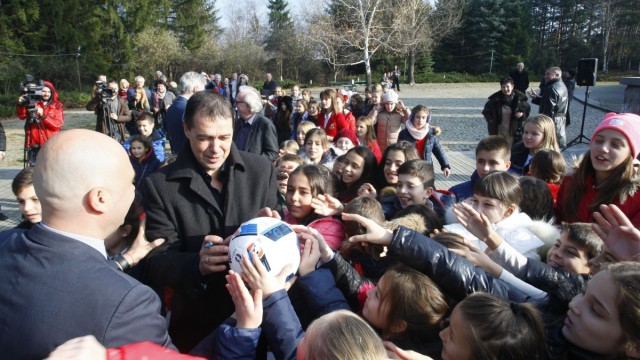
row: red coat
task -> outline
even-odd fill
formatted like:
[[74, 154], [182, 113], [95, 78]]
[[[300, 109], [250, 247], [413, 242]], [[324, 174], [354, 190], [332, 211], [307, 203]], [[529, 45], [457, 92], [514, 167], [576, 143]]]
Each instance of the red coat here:
[[[35, 123], [28, 122], [25, 127], [26, 137], [26, 146], [27, 148], [34, 144], [42, 146], [49, 138], [60, 131], [64, 123], [64, 112], [63, 105], [58, 99], [58, 94], [51, 82], [45, 81], [44, 86], [51, 89], [51, 99], [47, 104], [40, 102], [36, 103], [37, 108], [43, 109], [43, 116], [38, 118], [39, 121]], [[25, 120], [28, 115], [28, 108], [18, 105], [16, 108], [16, 114], [20, 119]]]
[[107, 350], [107, 360], [143, 360], [147, 359], [166, 360], [203, 360], [205, 358], [193, 356], [186, 354], [181, 354], [175, 351], [150, 342], [140, 342], [142, 343], [137, 343], [125, 345], [119, 348], [111, 348]]
[[[584, 222], [589, 223], [593, 222], [593, 214], [588, 210], [597, 194], [597, 189], [593, 188], [594, 182], [593, 176], [589, 176], [586, 180], [586, 189], [578, 206], [577, 217], [569, 218], [563, 211], [562, 205], [567, 201], [568, 191], [572, 184], [572, 176], [566, 176], [560, 186], [557, 197], [556, 208], [556, 217], [558, 222], [562, 221], [569, 222]], [[622, 205], [618, 199], [612, 203], [619, 207], [622, 212], [629, 218], [635, 227], [640, 227], [640, 192], [636, 192], [633, 196], [629, 196]]]
[[317, 120], [317, 126], [325, 131], [328, 137], [332, 138], [336, 136], [339, 131], [344, 128], [351, 128], [352, 130], [356, 130], [354, 128], [350, 127], [348, 123], [344, 114], [340, 113], [336, 113], [332, 114], [325, 127], [325, 113], [319, 113]]
[[378, 164], [380, 163], [382, 156], [382, 154], [379, 146], [377, 142], [376, 140], [372, 141], [365, 145], [374, 153], [374, 154]]

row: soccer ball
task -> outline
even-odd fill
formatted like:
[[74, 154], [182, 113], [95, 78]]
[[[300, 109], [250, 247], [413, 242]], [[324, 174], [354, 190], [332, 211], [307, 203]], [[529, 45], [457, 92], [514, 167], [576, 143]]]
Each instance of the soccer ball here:
[[291, 263], [295, 266], [290, 275], [296, 274], [300, 260], [300, 247], [297, 235], [289, 225], [282, 221], [271, 217], [258, 217], [243, 223], [236, 231], [233, 235], [229, 245], [229, 264], [232, 271], [242, 274], [240, 263], [244, 254], [256, 253], [267, 271], [275, 275], [279, 274], [283, 267]]

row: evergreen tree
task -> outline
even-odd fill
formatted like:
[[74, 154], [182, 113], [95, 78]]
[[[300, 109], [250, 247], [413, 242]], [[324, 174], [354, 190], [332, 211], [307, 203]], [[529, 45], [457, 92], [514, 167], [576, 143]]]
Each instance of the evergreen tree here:
[[295, 47], [295, 41], [293, 23], [291, 19], [286, 0], [269, 0], [267, 7], [269, 11], [268, 17], [269, 21], [270, 31], [265, 40], [265, 44], [266, 50], [275, 61], [278, 72], [281, 76], [290, 76], [290, 74], [285, 74], [285, 69], [290, 69], [296, 65], [292, 61], [294, 52], [292, 51]]

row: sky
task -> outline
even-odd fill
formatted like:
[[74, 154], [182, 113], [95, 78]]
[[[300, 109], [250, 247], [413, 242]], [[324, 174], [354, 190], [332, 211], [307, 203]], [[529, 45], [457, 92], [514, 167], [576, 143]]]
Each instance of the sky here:
[[[218, 10], [218, 15], [221, 17], [220, 21], [220, 25], [224, 28], [228, 27], [230, 23], [230, 18], [233, 10], [238, 11], [244, 8], [251, 8], [256, 7], [258, 13], [265, 23], [267, 20], [268, 9], [267, 8], [268, 0], [216, 0], [216, 7]], [[305, 3], [308, 4], [309, 0], [288, 0], [288, 8], [293, 19], [298, 18], [304, 9]], [[313, 1], [316, 7], [323, 3], [319, 1]]]

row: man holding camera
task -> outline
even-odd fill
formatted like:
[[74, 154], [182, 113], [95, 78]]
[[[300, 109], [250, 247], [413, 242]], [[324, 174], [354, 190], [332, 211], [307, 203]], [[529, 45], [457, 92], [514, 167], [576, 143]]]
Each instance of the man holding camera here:
[[106, 134], [122, 144], [123, 144], [126, 137], [124, 123], [131, 121], [131, 113], [125, 100], [118, 96], [119, 85], [117, 81], [112, 80], [107, 84], [97, 82], [97, 86], [94, 97], [86, 104], [86, 109], [90, 111], [94, 111], [97, 117], [96, 126], [96, 131]]
[[26, 120], [25, 129], [25, 149], [40, 148], [52, 136], [60, 131], [64, 123], [63, 103], [59, 101], [57, 92], [52, 84], [45, 80], [42, 87], [34, 84], [28, 84], [24, 87], [28, 90], [22, 93], [18, 100], [18, 104], [16, 108], [16, 114], [21, 120]]

